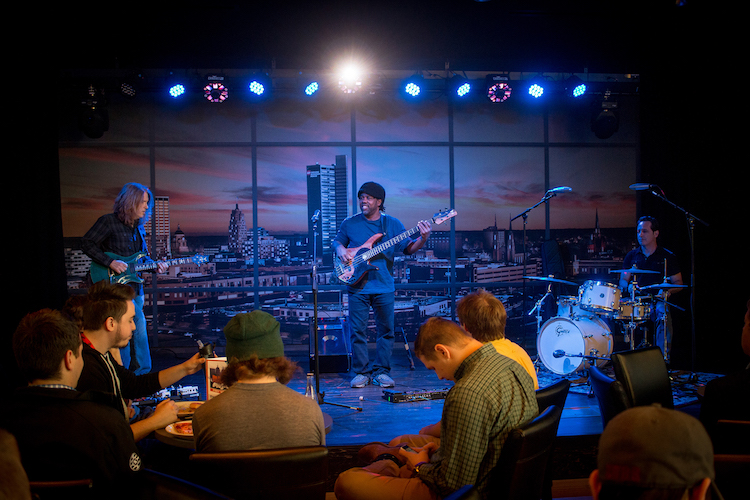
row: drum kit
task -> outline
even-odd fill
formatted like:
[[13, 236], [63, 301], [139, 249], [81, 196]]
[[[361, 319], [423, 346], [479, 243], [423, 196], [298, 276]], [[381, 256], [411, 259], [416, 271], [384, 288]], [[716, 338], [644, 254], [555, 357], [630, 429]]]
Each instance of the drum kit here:
[[[642, 323], [650, 319], [656, 301], [666, 302], [666, 298], [650, 295], [650, 291], [663, 291], [668, 293], [668, 289], [685, 287], [667, 282], [641, 287], [637, 283], [637, 275], [642, 274], [661, 274], [655, 271], [633, 268], [611, 271], [622, 274], [627, 273], [632, 277], [631, 298], [623, 298], [621, 289], [616, 285], [602, 281], [586, 281], [581, 287], [576, 283], [551, 277], [526, 276], [525, 278], [548, 282], [547, 292], [536, 304], [529, 315], [536, 313], [538, 330], [537, 343], [538, 357], [549, 370], [560, 375], [565, 375], [585, 369], [594, 364], [601, 367], [608, 361], [613, 349], [613, 335], [607, 320], [613, 320], [624, 327], [624, 338], [631, 350], [635, 349], [634, 340], [635, 329]], [[552, 294], [552, 283], [578, 287], [578, 294], [559, 296], [557, 303], [557, 315], [541, 325], [541, 306], [545, 299]]]

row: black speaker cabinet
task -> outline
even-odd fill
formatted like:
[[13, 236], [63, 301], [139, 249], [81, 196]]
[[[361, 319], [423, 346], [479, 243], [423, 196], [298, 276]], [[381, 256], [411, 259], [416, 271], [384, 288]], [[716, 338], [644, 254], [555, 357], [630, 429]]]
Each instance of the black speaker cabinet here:
[[[320, 373], [342, 373], [350, 371], [350, 340], [346, 320], [342, 319], [341, 321], [334, 323], [318, 323], [318, 341], [319, 369]], [[313, 373], [315, 364], [314, 335], [310, 335], [310, 360], [309, 371]]]

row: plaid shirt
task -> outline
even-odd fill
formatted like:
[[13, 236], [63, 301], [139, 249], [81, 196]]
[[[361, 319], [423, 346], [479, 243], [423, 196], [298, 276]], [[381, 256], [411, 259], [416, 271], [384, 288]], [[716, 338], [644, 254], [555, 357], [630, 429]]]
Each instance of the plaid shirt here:
[[[110, 252], [125, 258], [129, 257], [139, 252], [148, 252], [145, 242], [145, 230], [139, 219], [134, 227], [128, 226], [121, 221], [113, 212], [100, 217], [84, 236], [81, 241], [81, 250], [98, 264], [108, 267], [114, 259], [103, 252]], [[142, 293], [142, 284], [131, 282], [130, 286], [134, 288], [137, 294]], [[140, 260], [144, 262], [152, 261], [148, 256]]]
[[487, 344], [470, 355], [458, 368], [455, 375], [456, 383], [447, 395], [444, 405], [441, 423], [441, 443], [439, 449], [432, 455], [429, 463], [420, 467], [419, 478], [441, 497], [447, 496], [466, 484], [474, 484], [482, 494], [487, 488], [491, 470], [497, 464], [503, 444], [511, 430], [536, 417], [538, 412], [533, 380], [521, 365], [507, 357], [498, 354], [492, 344]]

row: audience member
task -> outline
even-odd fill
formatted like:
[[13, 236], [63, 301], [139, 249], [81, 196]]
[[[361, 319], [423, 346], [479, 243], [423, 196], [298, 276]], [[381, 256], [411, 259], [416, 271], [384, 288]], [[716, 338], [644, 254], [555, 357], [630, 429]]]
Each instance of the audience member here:
[[[459, 323], [472, 337], [484, 343], [491, 343], [499, 353], [519, 363], [529, 374], [533, 381], [535, 390], [539, 388], [537, 374], [532, 360], [523, 348], [505, 337], [505, 327], [507, 319], [507, 314], [502, 302], [492, 294], [481, 289], [463, 297], [458, 303], [457, 312]], [[390, 441], [389, 445], [394, 446], [400, 443], [408, 444], [413, 447], [422, 447], [428, 442], [434, 442], [438, 445], [441, 433], [440, 422], [436, 422], [421, 429], [418, 435], [404, 435], [398, 436]]]
[[193, 430], [197, 451], [209, 452], [325, 445], [325, 431], [322, 411], [317, 403], [286, 386], [298, 366], [284, 356], [284, 348], [280, 333], [280, 326], [273, 316], [263, 311], [256, 310], [249, 313], [239, 314], [232, 318], [224, 328], [228, 365], [221, 373], [221, 382], [229, 388], [197, 409], [193, 418]]
[[421, 325], [415, 344], [415, 352], [421, 361], [441, 379], [455, 381], [445, 400], [441, 422], [442, 438], [439, 446], [432, 442], [411, 452], [398, 447], [372, 446], [373, 451], [380, 453], [371, 464], [363, 468], [354, 468], [340, 474], [335, 485], [335, 493], [338, 500], [359, 499], [435, 499], [447, 496], [467, 484], [473, 484], [482, 496], [487, 495], [491, 471], [497, 463], [504, 443], [510, 431], [537, 416], [538, 410], [532, 378], [518, 363], [498, 353], [492, 345], [481, 343], [456, 324], [434, 316]]
[[[78, 390], [83, 391], [92, 390], [114, 394], [124, 418], [129, 418], [129, 410], [126, 400], [148, 396], [164, 388], [174, 384], [183, 378], [200, 370], [206, 361], [197, 353], [185, 362], [163, 370], [139, 375], [115, 362], [110, 351], [114, 348], [121, 349], [127, 345], [135, 328], [134, 320], [135, 308], [132, 300], [134, 293], [133, 289], [126, 285], [109, 283], [101, 281], [92, 286], [89, 290], [84, 308], [83, 323], [83, 354], [85, 364], [78, 383]], [[136, 441], [141, 440], [156, 429], [163, 428], [177, 420], [177, 407], [170, 399], [160, 402], [149, 417], [130, 423]]]
[[594, 500], [605, 500], [620, 499], [703, 500], [710, 486], [715, 500], [723, 498], [713, 483], [714, 475], [714, 457], [711, 442], [705, 430], [699, 421], [690, 415], [676, 410], [666, 409], [657, 404], [628, 409], [614, 417], [606, 426], [599, 440], [597, 467], [590, 475], [589, 482]]
[[[750, 438], [748, 430], [744, 430], [744, 434], [738, 436], [737, 432], [724, 436], [718, 422], [720, 420], [750, 421], [750, 363], [744, 369], [710, 381], [705, 386], [704, 398], [701, 403], [700, 418], [712, 439], [717, 453], [750, 453]], [[743, 351], [746, 355], [750, 356], [750, 301], [748, 299], [740, 343]]]
[[74, 389], [84, 366], [83, 347], [78, 326], [61, 312], [45, 309], [27, 315], [22, 319], [13, 336], [13, 349], [18, 366], [29, 385], [18, 389], [0, 415], [0, 426], [13, 434], [17, 440], [22, 463], [30, 481], [92, 479], [95, 487], [100, 484], [100, 491], [109, 491], [109, 485], [132, 479], [141, 468], [141, 460], [131, 431], [108, 395], [91, 392], [83, 393]]
[[29, 481], [21, 462], [20, 451], [18, 448], [17, 441], [11, 433], [4, 429], [0, 428], [0, 468], [3, 472], [3, 478], [0, 482], [0, 500], [12, 499], [19, 500], [31, 500], [31, 495]]

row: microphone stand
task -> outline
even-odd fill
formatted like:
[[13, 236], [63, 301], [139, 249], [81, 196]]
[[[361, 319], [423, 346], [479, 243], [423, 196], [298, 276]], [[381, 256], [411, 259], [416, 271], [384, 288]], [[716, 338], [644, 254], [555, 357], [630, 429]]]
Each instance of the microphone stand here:
[[[695, 372], [696, 344], [695, 303], [695, 221], [699, 222], [707, 227], [710, 225], [685, 209], [667, 199], [660, 187], [658, 192], [654, 189], [649, 189], [649, 193], [662, 200], [685, 215], [688, 226], [688, 230], [690, 249], [691, 283], [690, 302], [691, 324], [691, 371]], [[666, 312], [666, 303], [665, 305], [665, 314]], [[665, 341], [666, 339], [666, 330], [665, 332]]]
[[[540, 201], [534, 205], [526, 209], [521, 213], [512, 218], [510, 222], [514, 221], [520, 217], [523, 217], [523, 246], [522, 244], [523, 252], [523, 280], [522, 293], [523, 297], [522, 304], [522, 310], [526, 311], [526, 274], [527, 276], [526, 267], [527, 264], [526, 239], [527, 221], [528, 213], [537, 207], [546, 202], [558, 193], [548, 190]], [[526, 336], [526, 324], [524, 320], [523, 326], [524, 340]], [[537, 328], [537, 334], [539, 333]]]
[[311, 271], [312, 290], [314, 311], [313, 316], [313, 333], [311, 337], [314, 343], [314, 359], [313, 370], [315, 382], [315, 393], [317, 400], [320, 405], [326, 404], [362, 411], [362, 407], [356, 407], [335, 403], [331, 403], [324, 400], [326, 394], [320, 392], [320, 370], [319, 361], [318, 328], [318, 293], [317, 270], [317, 231], [319, 215], [314, 215], [312, 220], [313, 238], [313, 259]]

